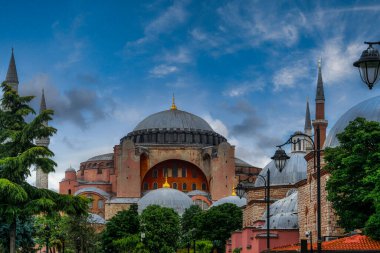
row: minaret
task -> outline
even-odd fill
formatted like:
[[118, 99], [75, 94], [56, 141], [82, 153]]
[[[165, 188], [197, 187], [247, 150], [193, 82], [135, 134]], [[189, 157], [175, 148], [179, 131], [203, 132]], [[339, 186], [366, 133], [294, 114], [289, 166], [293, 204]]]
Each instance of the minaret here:
[[[304, 134], [309, 135], [307, 136], [312, 136], [312, 126], [310, 114], [309, 104], [309, 100], [307, 97], [306, 110], [305, 117]], [[312, 148], [312, 144], [310, 142], [306, 141], [305, 142], [305, 151], [311, 150]]]
[[314, 139], [315, 143], [317, 143], [316, 134], [316, 130], [319, 126], [320, 132], [320, 145], [322, 148], [326, 138], [326, 130], [328, 123], [328, 122], [325, 118], [325, 100], [323, 82], [322, 78], [321, 63], [321, 58], [318, 63], [318, 74], [317, 85], [315, 102], [316, 102], [315, 120], [313, 120], [314, 134]]
[[12, 47], [12, 51], [10, 60], [7, 73], [6, 76], [5, 82], [9, 85], [17, 92], [18, 92], [18, 87], [19, 83], [18, 78], [16, 66], [14, 56], [14, 51]]
[[[41, 168], [38, 167], [36, 171], [36, 187], [39, 188], [48, 189], [48, 174], [43, 172], [41, 169]], [[36, 140], [36, 144], [37, 146], [41, 146], [48, 147], [50, 142], [50, 138], [48, 137], [40, 139], [38, 139]], [[40, 113], [45, 110], [46, 110], [46, 103], [44, 94], [44, 90], [42, 90], [42, 94], [40, 106]], [[44, 125], [47, 126], [47, 122], [44, 122]]]

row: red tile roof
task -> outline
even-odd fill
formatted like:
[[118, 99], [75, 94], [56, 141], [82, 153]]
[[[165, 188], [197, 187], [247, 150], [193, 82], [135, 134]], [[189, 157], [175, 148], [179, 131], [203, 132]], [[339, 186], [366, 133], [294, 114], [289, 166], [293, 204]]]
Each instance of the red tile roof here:
[[[376, 250], [380, 250], [380, 242], [372, 239], [367, 236], [363, 235], [352, 235], [354, 236], [346, 237], [322, 243], [322, 249], [331, 251], [336, 250], [341, 250], [339, 251], [346, 250], [348, 251], [353, 250], [372, 250], [372, 251]], [[289, 246], [279, 247], [272, 250], [274, 252], [297, 251], [301, 250], [299, 245], [291, 245]], [[313, 242], [313, 248], [316, 249], [317, 245]], [[308, 244], [308, 248], [310, 248], [310, 244]]]

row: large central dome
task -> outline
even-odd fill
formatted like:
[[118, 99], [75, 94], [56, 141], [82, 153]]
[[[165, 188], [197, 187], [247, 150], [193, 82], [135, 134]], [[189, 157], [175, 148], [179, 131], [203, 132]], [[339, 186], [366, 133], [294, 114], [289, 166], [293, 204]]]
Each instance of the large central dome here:
[[222, 136], [214, 131], [211, 127], [205, 120], [200, 117], [185, 111], [179, 110], [176, 107], [173, 102], [172, 108], [169, 110], [162, 111], [149, 116], [140, 122], [124, 139], [132, 140], [135, 143], [140, 143], [146, 145], [165, 145], [167, 144], [174, 145], [178, 144], [183, 145], [210, 146], [218, 145], [227, 140]]
[[175, 109], [171, 109], [153, 114], [149, 116], [139, 123], [134, 129], [134, 131], [140, 130], [157, 129], [165, 129], [186, 130], [195, 130], [214, 131], [207, 122], [201, 118], [193, 114], [183, 111]]

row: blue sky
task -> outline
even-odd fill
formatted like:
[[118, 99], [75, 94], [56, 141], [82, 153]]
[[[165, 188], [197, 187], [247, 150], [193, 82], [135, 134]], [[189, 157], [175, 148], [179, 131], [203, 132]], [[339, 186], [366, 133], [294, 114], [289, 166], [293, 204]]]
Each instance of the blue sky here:
[[80, 162], [98, 154], [111, 152], [120, 139], [134, 128], [137, 123], [152, 113], [169, 109], [173, 92], [179, 109], [193, 113], [206, 119], [216, 131], [224, 135], [236, 148], [237, 156], [257, 166], [265, 166], [274, 151], [274, 146], [283, 142], [295, 131], [303, 129], [306, 101], [309, 97], [313, 117], [318, 58], [322, 57], [322, 64], [326, 101], [326, 114], [330, 129], [341, 114], [359, 102], [379, 94], [379, 86], [370, 91], [361, 83], [358, 71], [351, 66], [366, 47], [362, 41], [379, 41], [380, 4], [376, 1], [159, 1], [11, 1], [0, 0], [0, 77], [5, 78], [11, 50], [14, 47], [20, 83], [20, 93], [37, 95], [33, 106], [38, 107], [41, 89], [45, 89], [47, 105], [57, 112], [52, 123], [59, 131], [52, 139], [50, 147], [55, 152], [58, 165], [55, 174], [50, 175], [50, 186], [56, 189], [65, 169], [71, 165], [77, 169]]

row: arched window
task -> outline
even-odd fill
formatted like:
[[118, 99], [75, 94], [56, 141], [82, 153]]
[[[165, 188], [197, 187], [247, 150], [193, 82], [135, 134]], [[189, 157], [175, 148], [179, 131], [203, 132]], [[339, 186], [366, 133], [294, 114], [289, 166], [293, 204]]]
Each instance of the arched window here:
[[203, 182], [202, 185], [202, 190], [205, 191], [206, 191], [206, 183]]
[[157, 182], [154, 182], [153, 185], [153, 189], [157, 189], [158, 187]]
[[158, 171], [159, 170], [155, 169], [154, 168], [152, 177], [154, 178], [158, 178]]
[[194, 182], [192, 185], [192, 190], [196, 190], [196, 184]]
[[172, 185], [173, 189], [177, 189], [178, 187], [177, 188], [177, 183], [173, 183]]
[[192, 171], [192, 178], [197, 178], [198, 174], [197, 176], [197, 171], [194, 169], [190, 170]]
[[98, 209], [102, 209], [104, 206], [104, 201], [101, 199], [99, 199], [98, 202]]
[[68, 192], [69, 195], [71, 195], [71, 189], [69, 189]]
[[146, 182], [144, 182], [143, 187], [144, 190], [148, 190], [148, 183]]
[[301, 151], [301, 142], [299, 138], [297, 139], [298, 145], [298, 151]]
[[177, 178], [178, 176], [178, 169], [177, 168], [173, 168], [172, 171], [172, 176], [173, 178]]
[[187, 176], [187, 172], [186, 168], [182, 168], [182, 177], [186, 178]]
[[185, 191], [187, 190], [187, 185], [188, 184], [184, 183], [182, 185], [182, 190]]

